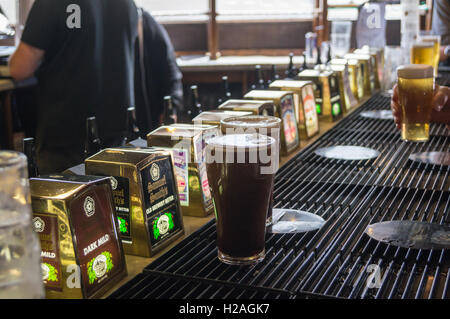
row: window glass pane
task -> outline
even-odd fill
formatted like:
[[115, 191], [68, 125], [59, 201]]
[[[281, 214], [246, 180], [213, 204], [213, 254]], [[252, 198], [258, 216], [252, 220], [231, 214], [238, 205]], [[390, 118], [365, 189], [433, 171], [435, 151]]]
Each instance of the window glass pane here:
[[209, 10], [209, 5], [208, 0], [135, 0], [136, 5], [143, 8], [148, 11], [154, 16], [163, 15], [180, 15], [201, 14], [206, 14]]
[[16, 22], [17, 15], [16, 14], [16, 0], [0, 0], [0, 5], [4, 13], [7, 17], [9, 21], [11, 24], [15, 24]]
[[359, 13], [358, 8], [329, 8], [328, 13], [328, 20], [357, 20]]
[[363, 3], [367, 2], [367, 0], [328, 0], [328, 6], [337, 5], [359, 5]]
[[245, 20], [244, 16], [250, 19], [256, 16], [261, 19], [262, 18], [287, 18], [291, 17], [296, 18], [311, 18], [313, 12], [315, 1], [313, 0], [279, 0], [275, 1], [271, 0], [217, 0], [217, 11], [219, 15], [218, 20], [230, 18], [231, 16], [238, 17]]
[[[328, 11], [328, 20], [357, 20], [358, 16], [358, 8], [341, 7], [337, 7], [333, 8], [332, 5], [346, 5], [361, 4], [367, 1], [365, 0], [328, 0], [328, 4], [330, 7]], [[385, 17], [386, 20], [400, 20], [401, 16], [401, 4], [386, 4]], [[420, 5], [419, 7], [421, 16], [426, 13], [426, 5]]]

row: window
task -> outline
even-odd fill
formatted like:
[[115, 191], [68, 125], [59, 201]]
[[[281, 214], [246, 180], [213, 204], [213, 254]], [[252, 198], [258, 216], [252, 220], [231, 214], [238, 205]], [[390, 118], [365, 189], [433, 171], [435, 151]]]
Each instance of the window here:
[[143, 8], [151, 13], [158, 21], [166, 23], [184, 21], [194, 22], [199, 21], [208, 21], [209, 5], [209, 0], [135, 0], [136, 5]]
[[17, 13], [16, 8], [17, 8], [16, 4], [16, 0], [0, 0], [0, 5], [4, 13], [8, 19], [11, 24], [16, 24], [17, 20]]
[[[254, 21], [267, 20], [312, 19], [315, 0], [216, 0], [217, 21]], [[151, 12], [154, 17], [159, 21], [164, 23], [186, 21], [193, 22], [204, 21], [208, 20], [208, 14], [210, 10], [208, 0], [140, 0], [135, 0], [136, 4]]]
[[271, 0], [216, 0], [217, 4], [218, 22], [223, 21], [237, 20], [241, 21], [258, 20], [273, 20], [304, 19], [312, 19], [315, 1], [313, 0], [279, 0], [275, 1]]
[[[332, 21], [335, 20], [349, 20], [356, 21], [358, 18], [358, 7], [369, 1], [367, 0], [328, 0], [328, 20]], [[400, 20], [401, 16], [401, 6], [399, 0], [398, 3], [388, 4], [387, 2], [386, 7], [385, 16], [386, 20]], [[427, 5], [421, 1], [417, 0], [419, 7], [421, 15], [424, 15], [427, 11]]]

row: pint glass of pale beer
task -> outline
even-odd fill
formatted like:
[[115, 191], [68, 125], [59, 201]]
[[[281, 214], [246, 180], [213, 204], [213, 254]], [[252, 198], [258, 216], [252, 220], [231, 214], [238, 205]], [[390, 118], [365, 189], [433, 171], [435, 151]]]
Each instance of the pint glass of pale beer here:
[[402, 139], [408, 141], [427, 141], [429, 138], [429, 127], [432, 108], [432, 103], [434, 84], [433, 67], [425, 64], [414, 64], [410, 65], [401, 66], [397, 69], [398, 85], [398, 100], [402, 110], [402, 129], [401, 131]]
[[411, 48], [411, 64], [426, 64], [432, 66], [434, 69], [435, 60], [434, 47], [434, 43], [429, 41], [416, 41], [418, 42], [414, 42]]
[[441, 36], [437, 35], [426, 34], [424, 35], [420, 35], [420, 41], [424, 42], [433, 43], [433, 57], [434, 65], [433, 63], [434, 72], [434, 76], [437, 76], [440, 57], [440, 46]]

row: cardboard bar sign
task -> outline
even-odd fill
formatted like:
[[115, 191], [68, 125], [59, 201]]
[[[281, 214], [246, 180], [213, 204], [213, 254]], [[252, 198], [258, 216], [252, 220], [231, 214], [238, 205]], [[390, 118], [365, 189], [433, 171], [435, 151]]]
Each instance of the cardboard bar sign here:
[[367, 3], [360, 8], [358, 20], [357, 22], [356, 35], [357, 48], [361, 48], [362, 46], [367, 45], [373, 48], [380, 48], [385, 47], [386, 43], [386, 31], [385, 8], [385, 3]]

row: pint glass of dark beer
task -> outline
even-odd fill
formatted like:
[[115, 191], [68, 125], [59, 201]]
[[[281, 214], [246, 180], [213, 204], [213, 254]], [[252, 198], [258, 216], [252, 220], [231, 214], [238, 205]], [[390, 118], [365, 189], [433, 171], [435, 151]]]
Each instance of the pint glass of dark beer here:
[[[281, 118], [270, 116], [250, 115], [249, 116], [233, 117], [221, 120], [221, 130], [222, 134], [240, 134], [247, 133], [245, 134], [257, 133], [275, 138], [277, 147], [272, 150], [274, 157], [279, 159], [280, 149], [280, 140]], [[266, 226], [270, 226], [272, 223], [273, 192], [272, 189], [267, 218]], [[279, 160], [273, 163], [273, 170], [275, 174], [279, 167]]]
[[207, 140], [206, 157], [207, 174], [214, 201], [216, 217], [218, 257], [224, 263], [235, 265], [245, 265], [257, 263], [265, 258], [265, 245], [266, 217], [273, 185], [274, 174], [263, 170], [272, 164], [273, 158], [271, 153], [276, 147], [276, 139], [260, 134], [232, 134], [220, 136]]
[[415, 141], [417, 142], [429, 140], [429, 129], [432, 106], [432, 102], [434, 86], [433, 66], [422, 64], [413, 64], [411, 65], [400, 66], [397, 70], [398, 84], [398, 93], [399, 103], [402, 109], [402, 131], [401, 129], [402, 139], [408, 141]]

